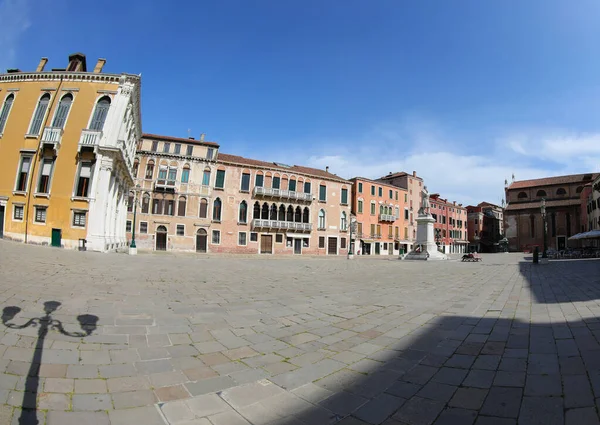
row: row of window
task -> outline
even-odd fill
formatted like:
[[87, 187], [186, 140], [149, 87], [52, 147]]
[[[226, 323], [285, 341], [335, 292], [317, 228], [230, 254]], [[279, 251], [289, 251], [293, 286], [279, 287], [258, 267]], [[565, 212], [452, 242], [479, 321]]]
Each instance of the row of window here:
[[600, 208], [600, 198], [599, 198], [594, 201], [593, 198], [589, 204], [588, 202], [587, 209], [588, 214], [590, 214], [590, 213], [598, 208]]
[[[376, 196], [383, 197], [383, 187], [379, 186], [377, 189], [375, 185], [370, 185], [370, 191], [372, 196]], [[388, 192], [389, 199], [395, 199], [397, 202], [399, 198], [398, 191], [396, 190], [389, 189]], [[358, 181], [357, 188], [358, 193], [363, 193], [363, 183]], [[404, 193], [404, 202], [408, 202], [408, 194]]]
[[[45, 93], [40, 97], [30, 123], [28, 135], [33, 136], [37, 136], [40, 132], [47, 113], [51, 98], [50, 93]], [[74, 99], [72, 93], [67, 93], [61, 98], [55, 111], [54, 116], [51, 122], [51, 127], [64, 129]], [[102, 131], [111, 102], [110, 97], [104, 96], [98, 100], [89, 125], [89, 130]], [[11, 93], [5, 99], [0, 112], [0, 135], [3, 133], [13, 104], [15, 99], [15, 94]]]
[[[360, 237], [364, 238], [375, 237], [382, 237], [382, 225], [376, 224], [370, 224], [370, 234], [366, 235], [363, 235], [363, 223], [357, 221], [357, 233]], [[394, 226], [390, 225], [386, 227], [388, 230], [387, 237], [390, 239], [395, 238], [400, 240], [400, 230], [399, 226]], [[404, 239], [408, 239], [408, 227], [404, 227]]]
[[[162, 146], [162, 153], [167, 153], [167, 154], [171, 153], [171, 142], [164, 142]], [[173, 154], [180, 155], [182, 146], [180, 143], [173, 143]], [[208, 148], [207, 151], [206, 159], [211, 160], [214, 158], [215, 152], [215, 148]], [[153, 152], [158, 152], [159, 142], [157, 141], [152, 141], [151, 150]], [[193, 152], [193, 145], [186, 145], [186, 156], [192, 156]]]
[[[555, 191], [556, 196], [563, 196], [567, 195], [567, 192], [565, 188], [559, 188]], [[546, 191], [541, 189], [536, 192], [536, 197], [541, 198], [548, 196]], [[527, 193], [524, 191], [522, 191], [518, 193], [517, 198], [520, 199], [527, 199], [528, 197]], [[576, 188], [576, 193], [578, 194], [582, 192], [583, 188], [584, 187], [580, 186]]]
[[[86, 220], [87, 212], [83, 211], [73, 211], [72, 226], [77, 227], [82, 227], [82, 228], [86, 226]], [[36, 223], [45, 224], [47, 215], [47, 206], [35, 206], [34, 217], [34, 222]], [[16, 203], [13, 207], [13, 221], [23, 221], [24, 217], [24, 205], [18, 205]]]
[[[44, 157], [41, 162], [37, 182], [35, 188], [35, 193], [47, 195], [50, 193], [51, 182], [54, 170], [55, 161], [55, 157]], [[78, 169], [75, 180], [74, 196], [81, 197], [87, 197], [88, 195], [92, 172], [93, 165], [91, 161], [79, 161]], [[24, 154], [21, 158], [15, 185], [15, 191], [25, 193], [28, 191], [28, 187], [33, 159], [33, 154]]]
[[[395, 207], [388, 205], [380, 205], [379, 214], [393, 215], [397, 218], [400, 218], [399, 207]], [[370, 214], [375, 215], [377, 210], [375, 201], [371, 201], [370, 208]], [[363, 201], [358, 199], [357, 208], [357, 213], [359, 214], [363, 213]], [[408, 219], [408, 209], [405, 209], [405, 219]]]

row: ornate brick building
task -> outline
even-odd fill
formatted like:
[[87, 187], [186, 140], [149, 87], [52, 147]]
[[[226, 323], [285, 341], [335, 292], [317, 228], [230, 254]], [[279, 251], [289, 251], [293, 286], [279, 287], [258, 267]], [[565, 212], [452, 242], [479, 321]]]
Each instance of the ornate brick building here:
[[[543, 245], [544, 225], [546, 225], [548, 247], [560, 250], [565, 249], [569, 237], [581, 231], [581, 202], [580, 195], [585, 185], [592, 182], [599, 175], [592, 173], [581, 174], [552, 177], [530, 180], [506, 182], [505, 188], [507, 205], [505, 212], [505, 233], [511, 251], [532, 250], [536, 245], [542, 249]], [[546, 200], [546, 222], [543, 221], [540, 208], [542, 199]]]

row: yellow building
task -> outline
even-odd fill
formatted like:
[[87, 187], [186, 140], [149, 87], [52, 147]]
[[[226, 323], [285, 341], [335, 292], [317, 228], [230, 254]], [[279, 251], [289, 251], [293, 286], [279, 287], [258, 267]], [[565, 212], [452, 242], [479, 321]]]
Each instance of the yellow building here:
[[125, 227], [127, 212], [127, 194], [133, 183], [132, 169], [137, 141], [141, 138], [141, 123], [140, 100], [141, 77], [136, 75], [102, 73], [105, 59], [99, 59], [92, 72], [88, 72], [85, 55], [78, 53], [70, 56], [66, 68], [45, 70], [48, 60], [43, 57], [34, 73], [11, 69], [0, 75], [0, 156], [2, 163], [0, 170], [0, 237], [32, 243], [75, 248], [87, 241], [87, 249], [102, 251], [112, 250], [126, 245]]

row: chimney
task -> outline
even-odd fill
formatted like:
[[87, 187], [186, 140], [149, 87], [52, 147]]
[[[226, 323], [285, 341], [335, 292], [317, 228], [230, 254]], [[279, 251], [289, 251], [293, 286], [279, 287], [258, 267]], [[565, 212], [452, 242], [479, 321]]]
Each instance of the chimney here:
[[325, 172], [326, 171], [328, 174], [329, 170], [329, 166], [326, 166]]
[[96, 73], [101, 73], [106, 62], [106, 59], [100, 58], [97, 62], [93, 71], [93, 73], [98, 74]]
[[201, 141], [203, 142], [205, 137], [205, 133], [201, 133], [200, 137], [200, 141]]
[[190, 136], [187, 138], [190, 140], [195, 140], [195, 138]]
[[416, 171], [413, 171], [412, 175], [414, 176], [412, 177], [417, 177], [417, 175]]
[[42, 57], [36, 69], [36, 72], [43, 72], [46, 65], [48, 61], [48, 58], [44, 57]]

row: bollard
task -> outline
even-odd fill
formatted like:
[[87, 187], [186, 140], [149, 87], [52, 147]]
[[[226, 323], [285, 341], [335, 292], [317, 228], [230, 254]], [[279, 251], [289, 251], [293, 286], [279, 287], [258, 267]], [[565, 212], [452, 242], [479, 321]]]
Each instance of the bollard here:
[[533, 253], [533, 263], [535, 264], [539, 263], [539, 247], [536, 246]]

